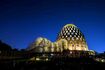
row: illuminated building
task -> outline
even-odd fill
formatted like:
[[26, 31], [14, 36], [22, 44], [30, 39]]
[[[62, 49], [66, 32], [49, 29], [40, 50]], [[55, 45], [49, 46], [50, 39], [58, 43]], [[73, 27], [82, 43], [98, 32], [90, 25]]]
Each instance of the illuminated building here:
[[63, 39], [65, 40], [63, 40], [65, 44], [64, 48], [66, 49], [73, 50], [79, 50], [88, 51], [88, 48], [83, 34], [82, 33], [75, 25], [71, 24], [68, 24], [64, 26], [59, 34], [57, 41], [59, 41]]
[[79, 28], [72, 24], [68, 24], [63, 27], [58, 35], [57, 40], [55, 42], [51, 42], [51, 41], [45, 38], [40, 37], [35, 40], [35, 42], [34, 42], [29, 46], [27, 50], [29, 50], [40, 53], [49, 53], [60, 52], [64, 52], [62, 51], [67, 50], [70, 52], [66, 54], [68, 55], [77, 56], [77, 55], [80, 56], [82, 55], [80, 54], [84, 55], [88, 54], [89, 55], [95, 55], [95, 52], [88, 49], [88, 48], [85, 38], [83, 34], [79, 29]]

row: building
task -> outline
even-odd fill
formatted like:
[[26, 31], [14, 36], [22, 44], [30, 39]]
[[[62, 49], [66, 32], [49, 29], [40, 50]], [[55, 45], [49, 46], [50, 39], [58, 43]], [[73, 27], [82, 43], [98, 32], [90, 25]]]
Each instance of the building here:
[[68, 24], [64, 26], [58, 34], [57, 40], [55, 42], [51, 42], [51, 41], [45, 38], [40, 37], [35, 40], [36, 41], [32, 43], [27, 49], [28, 51], [32, 51], [38, 53], [50, 53], [55, 55], [57, 55], [53, 53], [62, 53], [62, 54], [66, 53], [66, 55], [71, 57], [75, 57], [79, 56], [77, 57], [91, 55], [95, 55], [95, 52], [91, 50], [89, 50], [84, 36], [82, 32], [80, 31], [78, 27], [77, 27], [73, 24]]

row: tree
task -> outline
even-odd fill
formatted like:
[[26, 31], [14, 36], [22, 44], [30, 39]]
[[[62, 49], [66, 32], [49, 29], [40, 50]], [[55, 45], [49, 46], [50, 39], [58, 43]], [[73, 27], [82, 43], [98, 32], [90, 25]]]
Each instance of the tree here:
[[12, 50], [11, 46], [5, 43], [3, 43], [0, 39], [0, 50], [3, 51], [11, 51]]

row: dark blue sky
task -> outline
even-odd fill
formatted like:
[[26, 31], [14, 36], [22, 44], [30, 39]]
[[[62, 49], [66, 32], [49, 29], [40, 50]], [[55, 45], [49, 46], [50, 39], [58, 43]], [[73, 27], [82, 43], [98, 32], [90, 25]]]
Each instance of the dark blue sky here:
[[89, 49], [94, 50], [98, 52], [102, 52], [105, 51], [105, 4], [104, 0], [1, 0], [0, 3], [0, 40], [10, 45], [14, 48], [16, 48], [20, 49], [25, 48], [38, 37], [45, 37], [54, 42], [56, 40], [58, 32], [60, 31], [65, 24], [72, 23], [74, 24], [84, 33]]

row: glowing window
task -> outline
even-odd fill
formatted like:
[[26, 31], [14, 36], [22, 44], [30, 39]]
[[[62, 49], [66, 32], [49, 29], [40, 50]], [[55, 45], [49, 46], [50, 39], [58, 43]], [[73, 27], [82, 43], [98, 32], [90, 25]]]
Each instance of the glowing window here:
[[75, 39], [78, 40], [78, 37]]
[[70, 31], [71, 33], [71, 30]]
[[74, 40], [73, 36], [72, 39], [73, 40]]
[[69, 36], [72, 37], [72, 35]]
[[73, 36], [76, 37], [76, 35]]
[[61, 37], [64, 38], [64, 36]]
[[70, 34], [68, 31], [68, 36]]
[[75, 33], [72, 32], [71, 34], [73, 35]]
[[66, 34], [67, 33], [63, 34], [66, 35]]
[[66, 37], [67, 39], [67, 34]]

